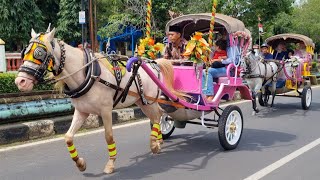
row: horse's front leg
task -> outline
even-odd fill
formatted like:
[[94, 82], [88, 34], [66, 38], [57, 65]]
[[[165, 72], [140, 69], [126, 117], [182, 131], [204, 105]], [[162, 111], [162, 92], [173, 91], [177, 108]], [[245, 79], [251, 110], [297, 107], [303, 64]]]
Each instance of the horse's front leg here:
[[116, 155], [117, 155], [116, 144], [113, 138], [112, 121], [112, 109], [102, 109], [105, 111], [102, 113], [101, 114], [104, 126], [105, 132], [105, 137], [107, 144], [109, 155], [109, 159], [106, 165], [105, 164], [104, 172], [108, 174], [110, 174], [114, 172], [115, 167]]
[[150, 148], [152, 152], [152, 153], [156, 154], [160, 152], [161, 148], [161, 144], [163, 143], [162, 135], [160, 127], [160, 120], [162, 113], [159, 107], [158, 103], [154, 103], [151, 105], [142, 105], [141, 101], [136, 102], [136, 104], [140, 107], [143, 112], [150, 120], [150, 121], [153, 125], [151, 130], [150, 141]]
[[257, 107], [256, 96], [257, 92], [256, 91], [252, 91], [252, 107], [254, 111], [253, 114], [254, 116], [254, 113], [258, 113], [259, 111], [259, 109]]
[[276, 81], [273, 81], [272, 84], [272, 101], [270, 107], [273, 107], [274, 103], [274, 101], [276, 94]]
[[65, 135], [65, 141], [67, 145], [71, 158], [75, 161], [76, 165], [80, 171], [85, 171], [86, 167], [86, 164], [84, 159], [83, 158], [79, 158], [78, 153], [73, 143], [73, 140], [74, 136], [78, 130], [79, 130], [89, 114], [79, 112], [76, 108], [75, 110], [70, 128], [69, 129]]

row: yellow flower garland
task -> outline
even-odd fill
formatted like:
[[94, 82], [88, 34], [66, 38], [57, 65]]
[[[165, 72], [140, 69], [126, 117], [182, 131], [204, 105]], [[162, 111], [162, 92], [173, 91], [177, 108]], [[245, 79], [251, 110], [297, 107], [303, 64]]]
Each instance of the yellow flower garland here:
[[154, 41], [151, 37], [147, 37], [143, 39], [140, 39], [140, 43], [138, 47], [138, 55], [152, 60], [156, 59], [158, 54], [162, 52], [164, 48], [164, 44], [160, 43], [156, 43], [155, 45], [155, 39]]

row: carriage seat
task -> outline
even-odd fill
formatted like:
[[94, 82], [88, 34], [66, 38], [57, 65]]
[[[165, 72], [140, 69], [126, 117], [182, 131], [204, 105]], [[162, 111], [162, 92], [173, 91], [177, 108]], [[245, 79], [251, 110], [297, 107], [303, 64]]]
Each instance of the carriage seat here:
[[[224, 83], [226, 84], [231, 83], [242, 83], [242, 79], [240, 77], [240, 70], [239, 66], [236, 73], [236, 70], [235, 65], [231, 63], [232, 64], [229, 64], [226, 68], [227, 75], [223, 77], [216, 78], [216, 82], [219, 84]], [[237, 74], [237, 77], [234, 76]]]

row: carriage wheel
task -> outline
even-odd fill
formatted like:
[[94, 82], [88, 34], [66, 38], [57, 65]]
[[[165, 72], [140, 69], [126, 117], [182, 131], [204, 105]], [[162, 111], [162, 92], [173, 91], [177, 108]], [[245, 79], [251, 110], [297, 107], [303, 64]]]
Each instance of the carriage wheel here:
[[[173, 132], [175, 128], [174, 126], [174, 122], [170, 116], [167, 116], [169, 115], [165, 113], [161, 116], [160, 123], [160, 127], [163, 139], [168, 139], [171, 135]], [[151, 127], [152, 129], [152, 125], [150, 122]]]
[[312, 91], [310, 86], [305, 86], [303, 89], [301, 97], [302, 108], [305, 110], [308, 110], [310, 108], [312, 100]]
[[219, 119], [218, 127], [218, 131], [219, 139], [221, 146], [226, 150], [231, 150], [236, 148], [240, 141], [242, 135], [243, 125], [243, 118], [242, 113], [239, 107], [233, 105], [229, 105], [224, 109], [222, 114]]

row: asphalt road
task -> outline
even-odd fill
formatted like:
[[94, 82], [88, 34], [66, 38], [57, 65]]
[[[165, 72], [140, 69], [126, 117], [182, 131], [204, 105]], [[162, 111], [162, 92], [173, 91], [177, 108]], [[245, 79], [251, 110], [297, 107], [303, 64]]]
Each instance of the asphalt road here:
[[99, 132], [75, 138], [75, 144], [80, 156], [85, 158], [87, 165], [87, 171], [80, 173], [70, 158], [65, 144], [63, 140], [50, 141], [46, 143], [15, 149], [8, 149], [0, 151], [0, 179], [111, 179], [159, 179], [163, 180], [180, 179], [186, 180], [199, 179], [218, 180], [257, 179], [261, 178], [267, 180], [288, 179], [292, 180], [299, 179], [315, 180], [320, 178], [319, 164], [320, 160], [320, 138], [320, 110], [320, 88], [313, 88], [313, 97], [312, 106], [308, 111], [302, 110], [300, 99], [295, 98], [277, 97], [274, 108], [262, 108], [261, 112], [255, 116], [251, 116], [251, 102], [239, 104], [244, 116], [244, 129], [242, 138], [238, 148], [232, 151], [223, 151], [220, 145], [216, 129], [207, 129], [201, 126], [189, 125], [184, 129], [176, 129], [170, 139], [166, 140], [161, 155], [151, 155], [149, 148], [149, 141], [150, 127], [148, 122], [115, 129], [114, 133], [118, 151], [118, 158], [116, 162], [116, 172], [111, 175], [104, 174], [103, 169], [108, 157], [103, 132]]

